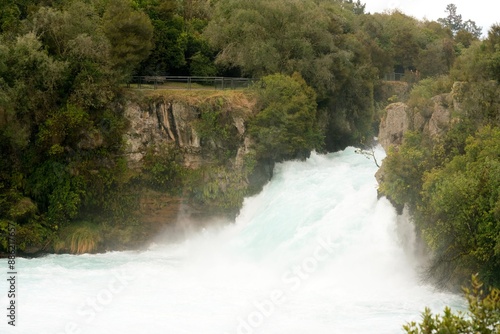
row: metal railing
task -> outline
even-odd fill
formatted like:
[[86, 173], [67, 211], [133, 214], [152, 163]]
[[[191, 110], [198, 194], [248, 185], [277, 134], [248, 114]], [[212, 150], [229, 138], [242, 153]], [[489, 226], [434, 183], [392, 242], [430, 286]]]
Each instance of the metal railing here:
[[405, 75], [404, 73], [390, 72], [392, 73], [386, 73], [384, 76], [384, 80], [387, 81], [403, 81], [403, 79]]
[[128, 84], [127, 82], [127, 87], [131, 88], [148, 89], [185, 89], [189, 90], [194, 89], [213, 89], [217, 90], [232, 89], [242, 89], [247, 88], [256, 80], [249, 78], [219, 77], [189, 76], [134, 76]]

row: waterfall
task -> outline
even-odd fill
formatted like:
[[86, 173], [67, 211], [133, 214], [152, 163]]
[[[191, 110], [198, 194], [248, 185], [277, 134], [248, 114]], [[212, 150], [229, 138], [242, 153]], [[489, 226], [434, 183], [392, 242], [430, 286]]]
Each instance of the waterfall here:
[[[458, 296], [438, 291], [421, 280], [419, 273], [419, 260], [415, 250], [412, 225], [397, 214], [386, 198], [377, 199], [377, 186], [374, 176], [377, 168], [374, 162], [355, 152], [353, 147], [341, 152], [324, 155], [314, 154], [305, 162], [292, 161], [277, 165], [271, 182], [266, 185], [261, 193], [245, 200], [242, 210], [233, 224], [217, 224], [175, 243], [162, 242], [160, 238], [146, 250], [75, 256], [71, 255], [53, 255], [36, 259], [18, 259], [19, 276], [18, 325], [11, 333], [114, 333], [224, 334], [283, 333], [292, 334], [315, 333], [401, 333], [403, 324], [411, 320], [419, 320], [425, 305], [438, 312], [446, 305], [461, 307], [462, 299]], [[0, 327], [2, 334], [9, 330], [4, 320]], [[6, 305], [7, 297], [1, 296], [0, 305]], [[383, 150], [376, 150], [379, 161], [383, 156]]]

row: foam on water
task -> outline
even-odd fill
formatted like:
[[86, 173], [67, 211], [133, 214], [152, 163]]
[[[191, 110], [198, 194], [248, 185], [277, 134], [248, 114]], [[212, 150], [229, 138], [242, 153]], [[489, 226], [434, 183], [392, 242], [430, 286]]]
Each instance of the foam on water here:
[[[81, 334], [120, 333], [219, 334], [288, 333], [401, 333], [404, 322], [418, 320], [425, 305], [439, 311], [446, 305], [463, 305], [460, 297], [437, 291], [420, 280], [418, 272], [418, 260], [413, 253], [411, 224], [398, 221], [395, 211], [386, 199], [377, 200], [374, 163], [350, 148], [342, 152], [326, 155], [313, 154], [306, 162], [289, 162], [277, 165], [273, 179], [258, 196], [246, 199], [242, 210], [235, 223], [202, 231], [184, 241], [173, 244], [157, 242], [144, 252], [113, 252], [95, 255], [54, 255], [32, 260], [18, 259], [18, 316], [16, 330], [7, 327], [5, 319], [0, 325], [0, 333], [77, 333]], [[1, 295], [0, 305], [7, 305], [6, 295]], [[379, 159], [384, 153], [378, 150]]]

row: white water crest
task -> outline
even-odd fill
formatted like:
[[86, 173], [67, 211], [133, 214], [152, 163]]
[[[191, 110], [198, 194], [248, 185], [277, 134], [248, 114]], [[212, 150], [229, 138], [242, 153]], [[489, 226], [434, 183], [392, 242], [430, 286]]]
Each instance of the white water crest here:
[[[158, 241], [145, 251], [112, 252], [94, 255], [53, 255], [35, 259], [17, 259], [18, 279], [17, 316], [15, 329], [8, 326], [5, 316], [0, 326], [0, 333], [53, 334], [69, 333], [88, 334], [161, 334], [243, 334], [402, 333], [402, 325], [411, 320], [418, 321], [425, 306], [440, 312], [445, 305], [462, 306], [462, 297], [438, 291], [421, 280], [414, 248], [414, 239], [411, 224], [399, 218], [390, 203], [384, 198], [377, 200], [374, 162], [355, 152], [353, 147], [342, 152], [325, 155], [313, 154], [306, 162], [287, 162], [276, 166], [273, 179], [259, 195], [246, 199], [240, 214], [234, 223], [213, 227], [191, 235], [184, 240], [172, 243]], [[5, 314], [8, 300], [2, 292], [0, 303]], [[379, 160], [383, 155], [382, 150], [376, 150]], [[2, 267], [7, 268], [6, 261], [2, 261]]]

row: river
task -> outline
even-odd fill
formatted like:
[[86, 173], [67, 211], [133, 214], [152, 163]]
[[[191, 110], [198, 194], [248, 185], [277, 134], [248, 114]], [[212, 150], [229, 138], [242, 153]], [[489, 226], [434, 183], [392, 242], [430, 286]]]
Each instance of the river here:
[[[461, 306], [461, 297], [437, 290], [422, 280], [419, 273], [421, 261], [417, 255], [412, 227], [406, 219], [399, 217], [386, 198], [378, 199], [374, 174], [378, 168], [372, 161], [348, 148], [341, 152], [324, 155], [314, 154], [305, 162], [286, 162], [276, 166], [273, 179], [260, 194], [246, 199], [240, 214], [234, 223], [220, 224], [188, 235], [185, 239], [166, 242], [161, 236], [143, 251], [111, 252], [93, 255], [54, 255], [33, 259], [17, 259], [17, 318], [15, 330], [4, 319], [0, 325], [0, 333], [53, 334], [65, 333], [92, 334], [142, 334], [245, 334], [402, 333], [402, 325], [409, 320], [418, 320], [425, 306], [440, 312], [445, 305]], [[0, 304], [4, 310], [8, 302], [6, 295], [2, 294]], [[188, 221], [181, 218], [179, 223], [190, 230]], [[375, 152], [380, 160], [384, 153], [380, 149]]]

